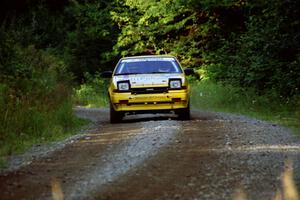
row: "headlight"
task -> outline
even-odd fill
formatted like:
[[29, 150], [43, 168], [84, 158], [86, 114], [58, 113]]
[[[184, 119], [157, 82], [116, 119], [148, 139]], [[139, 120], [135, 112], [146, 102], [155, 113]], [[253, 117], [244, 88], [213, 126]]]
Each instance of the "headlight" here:
[[129, 81], [119, 81], [118, 83], [117, 81], [117, 86], [119, 91], [129, 91], [130, 89], [130, 85]]
[[181, 80], [182, 79], [170, 79], [169, 81], [169, 85], [170, 89], [180, 89], [182, 87]]

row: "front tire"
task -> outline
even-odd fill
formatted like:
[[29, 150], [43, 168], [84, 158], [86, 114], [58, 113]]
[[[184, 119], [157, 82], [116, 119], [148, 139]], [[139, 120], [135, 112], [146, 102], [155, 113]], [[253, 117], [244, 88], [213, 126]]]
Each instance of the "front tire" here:
[[176, 111], [177, 116], [178, 114], [178, 119], [181, 120], [190, 120], [190, 105], [189, 103], [187, 108], [179, 109]]
[[110, 122], [113, 123], [117, 123], [121, 122], [123, 117], [123, 113], [119, 111], [115, 111], [115, 109], [114, 109], [112, 104], [110, 102]]

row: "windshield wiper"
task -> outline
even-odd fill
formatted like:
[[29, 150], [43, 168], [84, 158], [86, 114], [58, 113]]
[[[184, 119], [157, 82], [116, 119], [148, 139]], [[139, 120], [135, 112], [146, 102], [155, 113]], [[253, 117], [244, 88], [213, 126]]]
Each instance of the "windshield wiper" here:
[[175, 73], [173, 72], [159, 72], [155, 71], [157, 72], [149, 72], [149, 74], [160, 74], [163, 73], [161, 74], [168, 73]]
[[117, 74], [114, 75], [130, 75], [143, 74], [141, 73], [121, 73]]

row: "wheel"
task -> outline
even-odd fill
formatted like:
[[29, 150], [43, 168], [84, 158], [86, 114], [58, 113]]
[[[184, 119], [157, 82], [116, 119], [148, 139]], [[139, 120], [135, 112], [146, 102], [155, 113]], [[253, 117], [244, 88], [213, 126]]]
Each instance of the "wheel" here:
[[176, 111], [177, 116], [178, 114], [178, 119], [183, 120], [190, 120], [190, 105], [189, 103], [187, 108], [179, 109]]
[[123, 117], [123, 113], [119, 111], [115, 111], [115, 110], [110, 102], [110, 122], [113, 123], [117, 123], [121, 122]]

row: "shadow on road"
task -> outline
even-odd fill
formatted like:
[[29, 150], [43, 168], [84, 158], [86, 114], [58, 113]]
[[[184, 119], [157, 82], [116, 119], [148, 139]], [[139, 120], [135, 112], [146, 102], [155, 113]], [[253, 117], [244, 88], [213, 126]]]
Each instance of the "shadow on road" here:
[[177, 120], [177, 115], [171, 114], [139, 114], [137, 115], [129, 115], [124, 117], [122, 121], [122, 123], [136, 123], [140, 122], [155, 121], [160, 121], [173, 120]]

